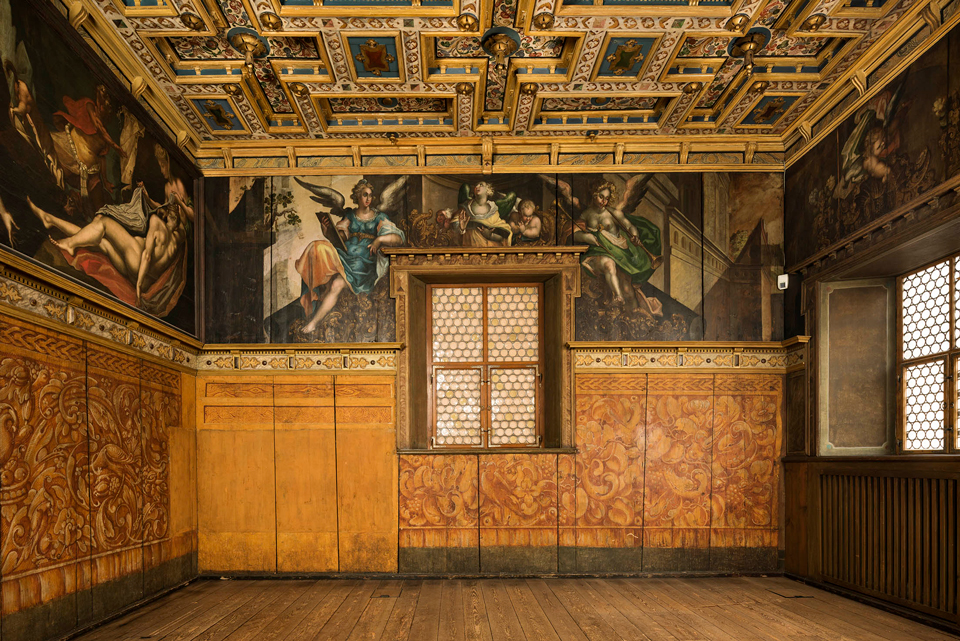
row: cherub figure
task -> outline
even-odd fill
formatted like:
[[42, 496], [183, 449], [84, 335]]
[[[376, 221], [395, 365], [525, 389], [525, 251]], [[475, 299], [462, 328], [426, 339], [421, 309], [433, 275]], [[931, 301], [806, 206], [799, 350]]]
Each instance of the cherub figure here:
[[398, 205], [408, 177], [404, 176], [389, 185], [382, 193], [380, 206], [375, 208], [376, 198], [372, 185], [365, 179], [358, 181], [352, 191], [351, 197], [357, 207], [344, 209], [344, 196], [336, 190], [296, 179], [297, 183], [315, 195], [310, 198], [326, 207], [328, 211], [316, 212], [326, 237], [310, 242], [294, 266], [302, 279], [302, 293], [300, 301], [307, 319], [302, 332], [308, 334], [316, 331], [320, 323], [336, 304], [343, 289], [348, 287], [356, 294], [369, 294], [388, 269], [388, 259], [379, 251], [381, 247], [402, 245], [406, 239], [404, 232], [385, 213]]
[[[571, 185], [548, 175], [540, 175], [546, 182], [557, 187], [560, 195], [571, 205], [575, 215], [572, 225], [571, 236], [574, 243], [588, 245], [590, 249], [582, 256], [581, 265], [589, 275], [603, 279], [614, 303], [626, 304], [629, 309], [641, 309], [653, 316], [662, 315], [662, 303], [655, 298], [645, 296], [638, 286], [646, 282], [663, 262], [660, 229], [650, 221], [632, 214], [645, 195], [647, 185], [653, 174], [638, 174], [627, 181], [622, 198], [618, 202], [616, 186], [608, 181], [601, 182], [592, 190], [589, 204], [576, 214], [581, 205], [579, 199], [573, 195]], [[625, 287], [621, 282], [622, 277], [627, 281]]]
[[540, 217], [536, 212], [536, 205], [532, 200], [526, 199], [520, 202], [516, 209], [508, 215], [507, 220], [513, 234], [515, 243], [530, 242], [539, 240], [542, 229], [542, 221]]
[[858, 111], [854, 118], [856, 125], [844, 143], [841, 152], [841, 163], [840, 180], [834, 191], [834, 198], [842, 199], [851, 193], [856, 185], [869, 177], [876, 178], [885, 184], [892, 170], [887, 160], [900, 146], [898, 119], [900, 114], [906, 105], [900, 101], [903, 85], [902, 84], [895, 89], [882, 92]]

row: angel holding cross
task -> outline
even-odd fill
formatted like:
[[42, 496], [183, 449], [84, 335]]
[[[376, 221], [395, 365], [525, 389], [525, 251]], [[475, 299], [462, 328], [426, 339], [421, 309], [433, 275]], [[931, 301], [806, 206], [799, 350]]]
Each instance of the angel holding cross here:
[[317, 211], [325, 236], [310, 243], [296, 262], [295, 267], [302, 279], [300, 303], [308, 320], [302, 331], [306, 333], [313, 333], [327, 314], [332, 310], [344, 288], [348, 288], [356, 294], [369, 294], [388, 268], [387, 258], [379, 251], [381, 247], [398, 246], [406, 242], [405, 233], [383, 212], [392, 210], [398, 204], [408, 177], [404, 176], [389, 185], [381, 194], [381, 203], [376, 207], [373, 185], [363, 178], [353, 187], [351, 197], [357, 207], [344, 209], [345, 200], [342, 194], [334, 189], [296, 179], [297, 183], [314, 194], [311, 199], [326, 207], [327, 211]]

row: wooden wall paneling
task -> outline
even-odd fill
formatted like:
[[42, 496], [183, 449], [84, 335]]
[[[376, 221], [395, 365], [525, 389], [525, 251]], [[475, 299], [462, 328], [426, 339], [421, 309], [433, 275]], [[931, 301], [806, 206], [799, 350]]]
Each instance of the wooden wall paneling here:
[[[563, 573], [571, 573], [576, 571], [579, 562], [577, 543], [577, 516], [579, 512], [579, 504], [577, 482], [577, 455], [563, 453], [558, 456], [558, 572]], [[642, 541], [638, 544], [642, 546]]]
[[809, 576], [808, 561], [808, 545], [809, 533], [807, 527], [807, 515], [808, 511], [807, 490], [810, 466], [804, 463], [786, 463], [784, 467], [785, 503], [784, 521], [785, 525], [785, 536], [784, 549], [785, 553], [784, 572], [798, 576]]
[[83, 587], [84, 567], [89, 564], [90, 528], [85, 367], [85, 344], [79, 340], [0, 313], [0, 398], [4, 399], [0, 413], [0, 422], [5, 446], [0, 452], [0, 485], [4, 494], [0, 513], [0, 599], [0, 637], [12, 641], [64, 635], [82, 618], [89, 619], [89, 600], [83, 609], [76, 591]]
[[480, 536], [480, 570], [485, 573], [557, 573], [558, 513], [557, 454], [523, 454], [488, 454], [480, 456], [480, 502], [479, 506]]
[[277, 571], [282, 572], [338, 572], [337, 491], [336, 444], [334, 405], [334, 375], [298, 375], [294, 376], [278, 376], [274, 379], [277, 519]]
[[196, 400], [197, 382], [196, 375], [180, 372], [180, 413], [179, 424], [170, 431], [170, 458], [169, 481], [170, 507], [170, 553], [165, 555], [169, 559], [179, 559], [180, 581], [197, 575], [197, 531], [198, 525], [197, 502], [198, 471], [197, 460], [197, 405]]
[[644, 469], [647, 378], [646, 374], [584, 375], [576, 377], [576, 510], [575, 517], [577, 570], [586, 572], [605, 571], [617, 572], [640, 571], [642, 565], [644, 496]]
[[143, 597], [143, 582], [139, 573], [143, 571], [144, 501], [144, 479], [141, 383], [141, 360], [89, 345], [87, 351], [87, 396], [90, 434], [89, 443], [91, 534], [91, 577], [93, 619], [99, 619]]
[[715, 379], [715, 400], [711, 462], [711, 570], [774, 571], [778, 568], [778, 556], [780, 547], [780, 459], [783, 433], [781, 416], [783, 377], [777, 374], [716, 374]]
[[167, 582], [165, 575], [176, 576], [181, 573], [168, 564], [179, 555], [171, 535], [170, 521], [171, 497], [170, 487], [171, 447], [173, 435], [181, 429], [181, 375], [178, 371], [141, 361], [141, 383], [140, 387], [141, 405], [141, 427], [143, 508], [141, 512], [143, 525], [143, 546], [144, 594], [148, 595], [162, 588]]
[[648, 571], [693, 571], [709, 569], [711, 466], [712, 435], [714, 415], [713, 374], [649, 374], [647, 380], [646, 454], [645, 461], [643, 570]]
[[277, 567], [277, 551], [273, 376], [204, 376], [197, 377], [198, 521], [198, 563], [201, 572], [275, 572]]
[[394, 376], [337, 375], [335, 380], [336, 446], [340, 564], [340, 572], [397, 572], [398, 550], [398, 462], [396, 454], [396, 382]]
[[479, 485], [478, 455], [470, 453], [456, 454], [445, 455], [400, 455], [399, 460], [399, 571], [406, 573], [455, 573], [462, 574], [479, 572], [479, 531], [478, 527]]
[[[831, 463], [796, 464], [807, 468], [808, 484], [815, 484], [820, 495], [821, 511], [815, 514], [819, 522], [808, 521], [820, 534], [820, 568], [806, 568], [808, 576], [955, 623], [960, 621], [960, 606], [957, 602], [958, 573], [956, 547], [958, 543], [957, 492], [960, 476], [954, 463], [904, 460], [878, 465], [871, 461]], [[812, 532], [807, 533], [811, 541], [817, 541]]]

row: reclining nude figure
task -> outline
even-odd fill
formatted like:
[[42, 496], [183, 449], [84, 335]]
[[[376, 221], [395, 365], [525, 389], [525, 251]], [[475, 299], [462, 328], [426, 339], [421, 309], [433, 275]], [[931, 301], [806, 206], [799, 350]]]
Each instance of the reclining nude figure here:
[[[133, 221], [125, 220], [123, 225], [116, 217], [116, 212], [110, 212], [111, 207], [104, 207], [98, 212], [91, 222], [82, 227], [57, 217], [41, 209], [28, 199], [28, 204], [47, 230], [56, 229], [68, 236], [62, 239], [49, 238], [50, 242], [73, 257], [77, 249], [84, 248], [99, 250], [130, 283], [136, 285], [137, 306], [141, 305], [142, 294], [176, 260], [185, 244], [186, 234], [181, 219], [178, 198], [173, 196], [174, 203], [150, 209], [149, 218], [138, 225]], [[157, 205], [138, 186], [129, 205], [136, 203], [142, 197], [147, 205]], [[143, 236], [135, 235], [128, 229], [132, 222], [135, 232], [139, 231], [136, 227], [145, 227]]]

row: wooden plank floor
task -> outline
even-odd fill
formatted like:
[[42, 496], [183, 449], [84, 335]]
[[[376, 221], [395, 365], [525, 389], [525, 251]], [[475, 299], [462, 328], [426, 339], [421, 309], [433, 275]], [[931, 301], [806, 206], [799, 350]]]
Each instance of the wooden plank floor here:
[[934, 641], [959, 638], [856, 602], [783, 578], [619, 579], [490, 579], [470, 580], [268, 580], [197, 581], [85, 635], [80, 641], [130, 641], [141, 639], [172, 641], [300, 641], [321, 640], [498, 641], [502, 640], [649, 641], [713, 640], [734, 641], [801, 640], [837, 641], [842, 640]]

